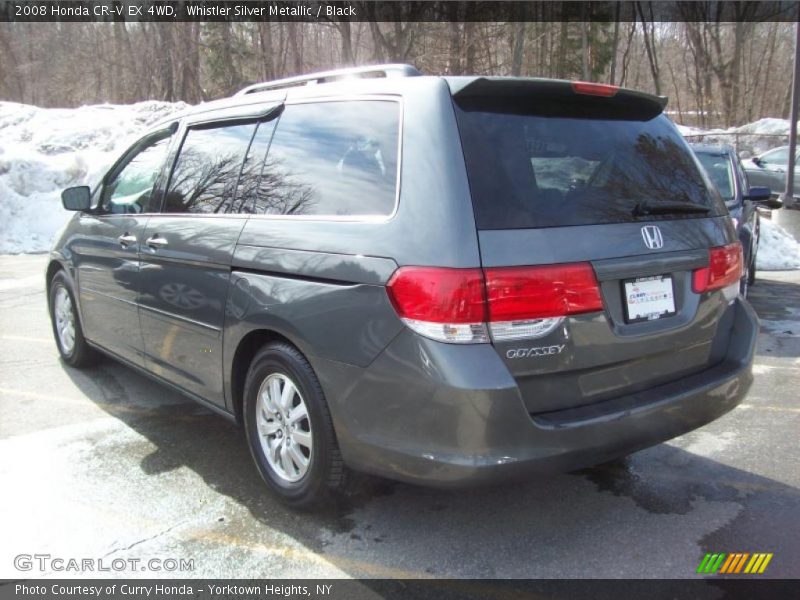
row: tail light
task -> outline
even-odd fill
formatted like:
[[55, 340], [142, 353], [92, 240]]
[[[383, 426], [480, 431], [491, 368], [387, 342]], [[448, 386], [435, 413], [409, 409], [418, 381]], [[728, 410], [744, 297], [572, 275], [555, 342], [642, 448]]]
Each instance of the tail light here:
[[569, 315], [603, 310], [600, 292], [593, 269], [589, 263], [550, 266], [473, 269], [455, 269], [416, 267], [403, 267], [394, 274], [387, 285], [388, 294], [399, 316], [414, 331], [437, 340], [456, 343], [488, 342], [490, 332], [493, 339], [500, 341], [544, 336], [556, 327]]
[[481, 269], [459, 269], [416, 267], [402, 267], [395, 272], [387, 284], [387, 291], [394, 307], [399, 316], [411, 329], [424, 336], [443, 341], [455, 343], [487, 342], [488, 338], [484, 324], [486, 311], [484, 295], [484, 283]]
[[591, 95], [605, 97], [613, 97], [619, 90], [618, 86], [606, 84], [589, 82], [576, 81], [571, 84], [574, 92], [578, 94]]
[[694, 271], [693, 278], [693, 292], [700, 293], [715, 290], [738, 284], [743, 272], [743, 256], [741, 244], [738, 242], [724, 246], [709, 249], [709, 266]]

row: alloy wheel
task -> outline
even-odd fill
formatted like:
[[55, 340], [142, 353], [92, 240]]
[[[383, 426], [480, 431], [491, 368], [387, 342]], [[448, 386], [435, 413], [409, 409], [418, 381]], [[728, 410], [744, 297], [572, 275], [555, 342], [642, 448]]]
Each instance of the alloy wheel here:
[[62, 351], [67, 355], [72, 354], [75, 346], [75, 317], [71, 298], [65, 287], [61, 286], [56, 292], [53, 310], [54, 314], [57, 334]]
[[302, 479], [308, 470], [312, 457], [313, 445], [311, 423], [306, 403], [295, 383], [286, 374], [274, 373], [265, 378], [258, 391], [256, 407], [256, 423], [262, 450], [272, 471], [284, 482], [294, 483]]

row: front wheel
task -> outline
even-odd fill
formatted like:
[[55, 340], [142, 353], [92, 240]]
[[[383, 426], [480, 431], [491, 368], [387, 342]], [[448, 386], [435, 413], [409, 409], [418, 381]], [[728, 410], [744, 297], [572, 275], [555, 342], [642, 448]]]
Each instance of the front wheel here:
[[49, 307], [54, 336], [60, 354], [63, 360], [72, 367], [80, 368], [88, 366], [96, 362], [97, 354], [88, 344], [84, 337], [73, 294], [70, 284], [63, 271], [58, 271], [51, 280], [49, 299]]
[[340, 454], [331, 418], [323, 392], [315, 373], [303, 355], [294, 347], [285, 343], [273, 343], [264, 347], [253, 359], [245, 382], [244, 422], [248, 445], [259, 472], [269, 488], [285, 502], [299, 508], [315, 506], [344, 488], [348, 475]]

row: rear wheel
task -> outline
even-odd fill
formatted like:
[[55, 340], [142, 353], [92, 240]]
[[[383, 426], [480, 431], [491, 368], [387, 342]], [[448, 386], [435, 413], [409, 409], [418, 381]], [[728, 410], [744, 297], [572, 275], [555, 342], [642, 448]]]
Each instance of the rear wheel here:
[[88, 344], [84, 338], [71, 287], [63, 271], [58, 271], [51, 280], [49, 300], [50, 315], [55, 339], [61, 357], [69, 365], [78, 368], [85, 367], [95, 363], [98, 355]]
[[309, 507], [317, 505], [344, 489], [349, 475], [340, 455], [330, 414], [319, 382], [309, 363], [297, 349], [287, 343], [273, 343], [264, 347], [253, 359], [245, 385], [244, 410], [244, 423], [249, 448], [262, 477], [270, 489], [285, 502], [296, 507]]
[[742, 297], [747, 298], [750, 286], [754, 284], [756, 269], [756, 258], [753, 254], [740, 280], [740, 293]]

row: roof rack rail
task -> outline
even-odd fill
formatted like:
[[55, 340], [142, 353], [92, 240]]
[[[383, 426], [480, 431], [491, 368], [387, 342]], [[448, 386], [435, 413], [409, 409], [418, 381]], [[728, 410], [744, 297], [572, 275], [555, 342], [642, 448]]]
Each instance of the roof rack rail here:
[[384, 64], [334, 70], [258, 83], [246, 87], [236, 92], [233, 96], [240, 96], [252, 93], [298, 86], [320, 84], [350, 78], [388, 78], [421, 76], [421, 72], [413, 66], [406, 64]]

